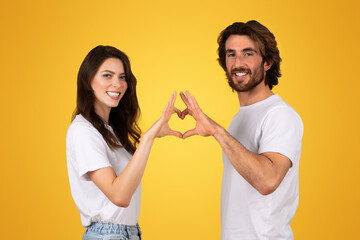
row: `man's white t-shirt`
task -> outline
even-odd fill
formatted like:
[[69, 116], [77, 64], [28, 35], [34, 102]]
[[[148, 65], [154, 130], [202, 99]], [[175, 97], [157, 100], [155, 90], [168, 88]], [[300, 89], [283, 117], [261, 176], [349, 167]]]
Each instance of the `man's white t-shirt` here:
[[[141, 192], [141, 184], [139, 185], [132, 198], [130, 204], [127, 208], [122, 208], [114, 205], [92, 181], [88, 176], [87, 172], [106, 167], [112, 167], [118, 176], [122, 172], [132, 157], [124, 148], [119, 148], [113, 151], [108, 146], [102, 136], [92, 124], [81, 115], [77, 115], [70, 125], [67, 132], [66, 139], [66, 151], [68, 172], [72, 196], [80, 213], [82, 225], [85, 227], [89, 226], [91, 222], [96, 222], [113, 223], [129, 225], [136, 225], [139, 217]], [[112, 131], [111, 127], [107, 125], [108, 129]]]
[[289, 158], [292, 162], [292, 166], [288, 171], [282, 182], [274, 192], [268, 195], [262, 195], [243, 178], [235, 169], [225, 154], [223, 152], [223, 158], [224, 166], [221, 197], [221, 240], [250, 240], [254, 239], [259, 240], [272, 240], [293, 239], [293, 234], [289, 224], [294, 216], [297, 208], [299, 197], [299, 162], [302, 144], [303, 126], [302, 121], [298, 114], [284, 101], [277, 95], [273, 95], [264, 100], [248, 106], [240, 107], [239, 111], [234, 117], [227, 131], [244, 146], [248, 150], [256, 154], [268, 152], [274, 152], [279, 153]]

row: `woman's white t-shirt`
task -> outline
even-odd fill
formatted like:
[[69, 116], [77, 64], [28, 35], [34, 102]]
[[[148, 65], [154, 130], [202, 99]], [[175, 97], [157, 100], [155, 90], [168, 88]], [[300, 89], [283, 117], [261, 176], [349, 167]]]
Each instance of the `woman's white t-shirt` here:
[[[98, 222], [113, 223], [129, 225], [135, 225], [138, 221], [140, 208], [141, 188], [141, 184], [139, 185], [132, 198], [129, 206], [125, 208], [119, 207], [113, 204], [91, 180], [87, 174], [87, 172], [106, 167], [112, 167], [118, 176], [122, 172], [132, 157], [124, 148], [119, 148], [113, 151], [108, 146], [102, 136], [92, 124], [81, 115], [77, 115], [69, 127], [66, 136], [66, 149], [68, 173], [72, 196], [80, 213], [82, 225], [85, 227], [89, 226], [92, 222]], [[110, 131], [112, 131], [111, 127], [107, 126]]]

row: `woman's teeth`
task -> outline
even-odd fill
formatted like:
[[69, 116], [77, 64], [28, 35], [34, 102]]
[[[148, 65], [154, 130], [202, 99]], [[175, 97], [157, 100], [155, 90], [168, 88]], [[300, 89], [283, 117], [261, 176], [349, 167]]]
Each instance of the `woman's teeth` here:
[[121, 94], [119, 92], [115, 93], [116, 92], [107, 92], [108, 95], [112, 97], [117, 97]]

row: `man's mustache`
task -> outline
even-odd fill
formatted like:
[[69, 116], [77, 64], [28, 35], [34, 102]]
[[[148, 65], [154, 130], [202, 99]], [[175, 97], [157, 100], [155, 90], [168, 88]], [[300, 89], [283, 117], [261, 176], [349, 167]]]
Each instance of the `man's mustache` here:
[[235, 68], [231, 70], [231, 75], [234, 75], [236, 71], [237, 72], [244, 72], [250, 74], [251, 74], [251, 70], [249, 68], [245, 68], [241, 67], [239, 68]]

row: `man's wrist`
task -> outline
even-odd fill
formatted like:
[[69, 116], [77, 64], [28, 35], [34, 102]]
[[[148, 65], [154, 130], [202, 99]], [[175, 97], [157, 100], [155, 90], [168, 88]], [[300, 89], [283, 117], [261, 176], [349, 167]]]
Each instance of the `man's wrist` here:
[[215, 130], [213, 136], [217, 141], [219, 141], [226, 131], [223, 127], [217, 124], [215, 126]]

